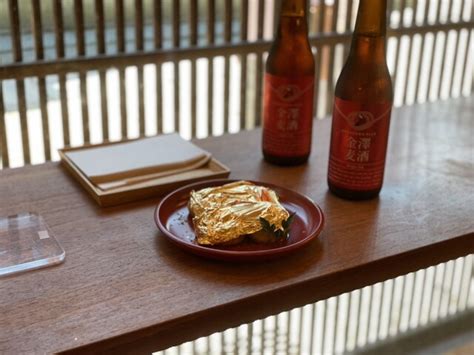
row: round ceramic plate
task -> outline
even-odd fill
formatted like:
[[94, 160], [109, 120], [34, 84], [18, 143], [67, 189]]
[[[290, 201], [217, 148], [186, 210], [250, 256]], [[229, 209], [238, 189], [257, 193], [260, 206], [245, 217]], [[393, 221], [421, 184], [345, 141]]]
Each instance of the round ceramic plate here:
[[266, 183], [253, 181], [255, 184], [268, 187], [275, 191], [279, 197], [281, 204], [291, 213], [295, 213], [289, 236], [285, 242], [266, 244], [260, 244], [250, 241], [245, 241], [239, 244], [230, 246], [201, 246], [196, 243], [192, 220], [187, 207], [189, 196], [191, 191], [213, 186], [217, 186], [236, 181], [227, 179], [206, 181], [191, 184], [174, 191], [161, 200], [155, 211], [155, 222], [164, 236], [181, 248], [198, 255], [214, 259], [230, 261], [253, 261], [266, 260], [283, 256], [303, 247], [319, 235], [324, 225], [324, 218], [321, 208], [306, 196], [285, 188]]

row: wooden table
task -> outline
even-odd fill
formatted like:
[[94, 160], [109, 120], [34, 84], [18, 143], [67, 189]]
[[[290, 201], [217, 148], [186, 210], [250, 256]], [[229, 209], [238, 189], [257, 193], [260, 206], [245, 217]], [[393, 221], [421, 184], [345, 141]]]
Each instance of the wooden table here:
[[330, 120], [315, 122], [313, 151], [308, 165], [286, 169], [269, 165], [261, 160], [259, 130], [203, 140], [198, 142], [231, 168], [231, 177], [259, 180], [278, 184], [304, 193], [319, 203], [326, 215], [326, 226], [319, 239], [300, 252], [280, 260], [250, 265], [235, 265], [206, 260], [179, 250], [159, 235], [152, 216], [159, 198], [102, 210], [57, 163], [0, 171], [0, 216], [35, 210], [42, 215], [68, 254], [63, 265], [0, 279], [0, 353], [82, 351], [147, 352], [160, 349], [271, 314], [286, 310], [474, 252], [474, 170], [473, 153], [474, 97], [443, 102], [396, 109], [393, 116], [385, 182], [380, 198], [364, 202], [345, 201], [328, 193], [326, 181]]

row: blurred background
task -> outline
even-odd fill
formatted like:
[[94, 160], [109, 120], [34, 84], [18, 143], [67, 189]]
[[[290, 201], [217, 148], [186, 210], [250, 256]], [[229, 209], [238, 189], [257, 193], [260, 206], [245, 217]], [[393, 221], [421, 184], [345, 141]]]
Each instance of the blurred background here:
[[[177, 130], [186, 138], [214, 135], [250, 128], [260, 124], [262, 72], [267, 51], [277, 24], [278, 1], [270, 0], [139, 0], [81, 0], [22, 1], [0, 0], [0, 75], [8, 143], [8, 167], [22, 166], [26, 161], [36, 163], [58, 158], [56, 150], [65, 144], [80, 145], [86, 142], [98, 143], [104, 139], [114, 140]], [[472, 88], [472, 7], [472, 0], [395, 0], [388, 2], [389, 16], [388, 62], [395, 87], [395, 106], [470, 95]], [[333, 89], [346, 55], [359, 1], [311, 0], [308, 4], [308, 18], [311, 41], [316, 59], [318, 83], [315, 100], [315, 116], [322, 118], [331, 113]], [[29, 127], [20, 124], [23, 114], [36, 135], [22, 138], [38, 145], [27, 158], [20, 138]], [[30, 72], [18, 91], [18, 74]], [[49, 153], [44, 152], [44, 138], [38, 132], [48, 136]], [[48, 62], [44, 71], [34, 67], [37, 61]], [[18, 108], [24, 100], [26, 111]], [[97, 57], [105, 58], [98, 67]], [[50, 125], [46, 133], [45, 119]], [[58, 76], [62, 68], [64, 77]]]

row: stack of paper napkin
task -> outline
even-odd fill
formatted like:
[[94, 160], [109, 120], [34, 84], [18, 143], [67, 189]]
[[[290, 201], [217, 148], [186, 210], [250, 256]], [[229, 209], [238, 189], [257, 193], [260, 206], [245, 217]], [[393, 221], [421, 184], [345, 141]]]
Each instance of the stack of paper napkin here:
[[72, 163], [86, 175], [88, 179], [102, 190], [106, 190], [160, 178], [200, 168], [207, 164], [211, 158], [211, 154], [183, 139], [177, 133], [141, 139], [134, 141], [70, 151], [65, 153]]

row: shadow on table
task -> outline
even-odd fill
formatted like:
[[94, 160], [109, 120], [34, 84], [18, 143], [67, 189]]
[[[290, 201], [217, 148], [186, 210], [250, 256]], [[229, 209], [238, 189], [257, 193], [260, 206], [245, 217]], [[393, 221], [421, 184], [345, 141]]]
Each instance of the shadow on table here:
[[228, 262], [209, 259], [192, 254], [186, 251], [182, 250], [166, 239], [158, 232], [155, 238], [155, 250], [159, 258], [170, 267], [177, 276], [182, 275], [187, 278], [190, 276], [207, 280], [214, 283], [219, 282], [227, 284], [242, 285], [260, 284], [261, 285], [282, 281], [297, 276], [307, 269], [317, 264], [321, 257], [323, 252], [323, 244], [320, 239], [322, 236], [307, 245], [304, 249], [296, 251], [292, 254], [282, 257], [278, 259], [259, 262]]

